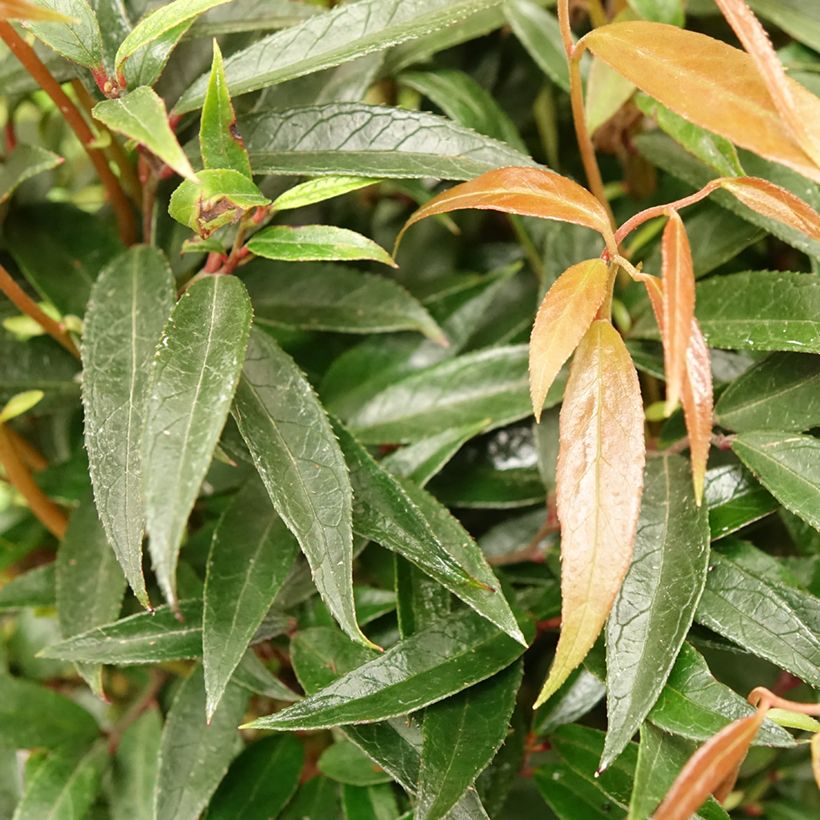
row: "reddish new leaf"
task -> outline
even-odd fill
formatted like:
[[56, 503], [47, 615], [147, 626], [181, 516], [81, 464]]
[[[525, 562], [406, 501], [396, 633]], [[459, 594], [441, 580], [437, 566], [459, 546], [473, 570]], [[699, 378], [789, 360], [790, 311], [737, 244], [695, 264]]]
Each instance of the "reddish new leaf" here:
[[0, 20], [24, 20], [69, 23], [73, 22], [71, 18], [53, 10], [30, 3], [25, 0], [0, 0]]
[[598, 258], [581, 262], [567, 269], [555, 282], [544, 297], [536, 316], [530, 340], [529, 355], [530, 390], [535, 418], [539, 422], [544, 402], [549, 389], [560, 370], [587, 331], [606, 295], [609, 277], [606, 264]]
[[695, 280], [690, 246], [684, 225], [678, 213], [673, 211], [664, 229], [662, 244], [663, 296], [663, 324], [662, 329], [667, 389], [667, 414], [679, 403], [686, 367], [686, 354], [694, 316], [695, 296]]
[[696, 751], [681, 771], [661, 804], [653, 815], [654, 820], [688, 820], [714, 791], [725, 794], [731, 790], [739, 768], [768, 710], [768, 704], [763, 703], [756, 713], [735, 721], [715, 735]]
[[642, 404], [637, 374], [623, 340], [608, 321], [595, 320], [584, 336], [573, 359], [560, 416], [560, 441], [556, 481], [557, 508], [561, 526], [562, 590], [562, 628], [551, 671], [535, 705], [539, 706], [553, 694], [585, 657], [602, 629], [631, 560], [640, 507], [645, 456]]
[[[631, 21], [610, 24], [593, 30], [578, 43], [585, 46], [645, 92], [688, 120], [764, 157], [784, 164], [816, 181], [820, 181], [820, 169], [783, 124], [782, 117], [757, 69], [754, 61], [747, 53], [704, 35], [658, 23]], [[820, 99], [794, 81], [787, 79], [797, 115], [802, 123], [804, 132], [814, 142], [820, 139]]]
[[463, 209], [482, 209], [569, 222], [590, 228], [600, 233], [610, 247], [615, 248], [607, 212], [593, 195], [575, 182], [550, 170], [531, 167], [506, 167], [487, 172], [474, 179], [450, 188], [428, 201], [409, 218], [398, 238], [397, 244], [409, 227], [424, 218]]

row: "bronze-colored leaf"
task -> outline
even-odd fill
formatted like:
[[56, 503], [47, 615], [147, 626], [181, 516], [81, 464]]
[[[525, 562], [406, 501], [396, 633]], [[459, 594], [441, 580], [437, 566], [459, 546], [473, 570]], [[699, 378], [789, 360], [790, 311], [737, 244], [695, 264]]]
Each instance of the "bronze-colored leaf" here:
[[575, 349], [592, 322], [606, 295], [609, 279], [607, 265], [599, 259], [585, 260], [569, 268], [556, 280], [543, 299], [536, 316], [530, 340], [529, 355], [530, 390], [535, 418], [539, 422], [544, 402], [550, 387], [561, 368]]
[[811, 751], [812, 770], [815, 781], [820, 790], [820, 733], [817, 733], [812, 736], [810, 743]]
[[0, 20], [22, 20], [68, 23], [73, 22], [71, 18], [51, 9], [30, 3], [25, 0], [0, 0]]
[[[782, 117], [751, 57], [742, 51], [705, 35], [662, 24], [642, 21], [612, 23], [594, 30], [579, 41], [645, 92], [688, 120], [764, 157], [782, 163], [816, 181], [820, 181], [820, 169], [783, 125]], [[794, 81], [787, 79], [797, 113], [805, 131], [813, 141], [820, 139], [820, 99]]]
[[557, 508], [561, 525], [562, 589], [562, 627], [556, 655], [547, 680], [535, 705], [539, 706], [553, 694], [585, 657], [602, 629], [631, 560], [640, 507], [645, 453], [642, 404], [637, 374], [623, 340], [607, 320], [595, 320], [584, 336], [573, 359], [560, 416], [560, 440], [557, 473]]
[[712, 434], [713, 406], [713, 395], [711, 361], [706, 343], [697, 320], [693, 317], [691, 328], [689, 342], [686, 352], [686, 369], [681, 398], [689, 441], [695, 497], [699, 505], [703, 496], [704, 482]]

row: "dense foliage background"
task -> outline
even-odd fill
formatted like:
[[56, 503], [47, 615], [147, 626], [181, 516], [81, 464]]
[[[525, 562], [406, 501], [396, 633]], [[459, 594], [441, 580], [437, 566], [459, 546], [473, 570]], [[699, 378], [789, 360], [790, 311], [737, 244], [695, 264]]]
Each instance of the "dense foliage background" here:
[[[293, 0], [186, 0], [150, 6], [139, 0], [0, 0], [0, 118], [6, 127], [0, 182], [2, 290], [0, 348], [0, 636], [0, 816], [20, 818], [379, 818], [649, 818], [697, 746], [755, 709], [744, 699], [757, 686], [811, 705], [820, 686], [820, 355], [820, 219], [810, 208], [788, 217], [722, 190], [682, 211], [696, 279], [696, 313], [710, 352], [716, 413], [702, 505], [697, 505], [682, 410], [664, 403], [668, 367], [645, 289], [622, 272], [616, 282], [611, 315], [639, 372], [648, 451], [634, 556], [599, 642], [544, 705], [532, 707], [551, 665], [562, 620], [560, 543], [555, 501], [559, 414], [567, 369], [558, 376], [535, 425], [528, 388], [528, 341], [542, 296], [567, 268], [602, 254], [602, 237], [588, 227], [493, 211], [440, 213], [409, 228], [393, 261], [393, 245], [408, 216], [450, 183], [509, 166], [552, 169], [583, 184], [585, 176], [570, 107], [570, 74], [553, 3], [528, 0], [364, 0], [339, 4]], [[755, 116], [756, 97], [738, 100], [716, 61], [710, 87], [669, 82], [659, 102], [589, 53], [582, 59], [588, 123], [617, 225], [649, 207], [681, 199], [716, 178], [759, 176], [818, 208], [817, 165], [774, 144], [751, 151], [700, 127], [696, 110], [726, 106], [727, 122]], [[820, 813], [808, 742], [820, 723], [791, 708], [777, 708], [763, 722], [735, 783], [700, 808], [701, 817], [752, 816], [791, 820]], [[571, 4], [577, 36], [613, 21], [647, 20], [739, 43], [712, 0], [590, 0]], [[820, 95], [820, 4], [798, 0], [751, 0], [791, 78]], [[621, 253], [649, 274], [661, 273], [664, 217], [649, 220], [624, 240]], [[607, 549], [589, 558], [584, 598], [606, 617]], [[582, 519], [627, 502], [630, 488], [611, 483], [608, 502], [579, 496]], [[711, 761], [696, 770], [731, 774], [729, 762]]]

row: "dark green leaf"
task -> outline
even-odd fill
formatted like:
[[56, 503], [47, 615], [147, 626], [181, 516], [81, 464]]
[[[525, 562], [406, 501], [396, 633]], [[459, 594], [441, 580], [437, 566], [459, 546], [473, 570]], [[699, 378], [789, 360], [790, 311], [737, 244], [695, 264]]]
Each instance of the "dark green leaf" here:
[[61, 14], [70, 19], [65, 22], [30, 21], [26, 27], [32, 31], [36, 37], [67, 59], [91, 69], [100, 68], [103, 63], [103, 42], [99, 24], [95, 13], [87, 0], [33, 0], [34, 4]]
[[236, 495], [215, 529], [209, 556], [204, 596], [202, 648], [208, 717], [213, 713], [246, 649], [283, 584], [298, 552], [298, 545], [272, 507], [264, 485], [254, 476]]
[[778, 507], [776, 500], [739, 464], [728, 464], [706, 471], [704, 498], [709, 511], [709, 525], [713, 541], [726, 536], [774, 512]]
[[552, 81], [565, 91], [569, 91], [569, 73], [566, 54], [564, 48], [558, 23], [555, 15], [541, 8], [539, 4], [533, 0], [505, 0], [504, 7], [505, 14], [514, 32], [536, 63]]
[[190, 33], [191, 37], [200, 37], [242, 32], [256, 32], [292, 26], [313, 15], [322, 13], [319, 7], [296, 0], [234, 0], [228, 4], [217, 7], [207, 12], [194, 23]]
[[180, 544], [190, 511], [197, 496], [229, 409], [244, 357], [251, 323], [252, 309], [243, 284], [233, 276], [208, 276], [188, 289], [176, 306], [165, 328], [153, 366], [146, 419], [143, 459], [147, 529], [152, 560], [161, 588], [169, 603], [176, 603], [175, 572]]
[[29, 390], [41, 390], [45, 394], [40, 408], [59, 406], [65, 401], [74, 402], [78, 398], [80, 387], [78, 375], [79, 369], [76, 359], [50, 339], [42, 338], [33, 338], [23, 342], [17, 340], [4, 329], [0, 328], [0, 401], [4, 402], [21, 392]]
[[342, 803], [345, 820], [399, 820], [399, 812], [395, 795], [388, 784], [366, 787], [346, 785], [342, 786]]
[[705, 583], [709, 556], [709, 531], [706, 506], [696, 504], [688, 461], [678, 456], [668, 456], [650, 460], [645, 471], [644, 490], [632, 563], [611, 611], [606, 628], [608, 730], [600, 768], [607, 768], [626, 747], [659, 696], [690, 626]]
[[0, 591], [0, 611], [14, 610], [29, 607], [38, 607], [53, 606], [56, 602], [55, 579], [55, 561], [22, 573], [3, 585]]
[[521, 467], [498, 470], [483, 464], [470, 465], [469, 470], [464, 470], [464, 464], [453, 463], [434, 479], [430, 489], [444, 504], [451, 507], [483, 509], [507, 509], [530, 506], [543, 502], [546, 496], [546, 490], [537, 467]]
[[162, 720], [158, 708], [149, 708], [132, 723], [122, 735], [113, 763], [111, 795], [112, 820], [153, 820], [153, 797], [157, 782], [162, 726]]
[[25, 181], [38, 174], [56, 167], [63, 163], [63, 158], [38, 146], [21, 143], [16, 146], [6, 157], [3, 165], [0, 169], [0, 204], [9, 199], [16, 188]]
[[335, 743], [326, 749], [319, 758], [317, 762], [317, 769], [326, 776], [340, 783], [357, 786], [368, 786], [391, 781], [391, 776], [374, 764], [372, 760], [352, 742], [343, 740]]
[[537, 710], [533, 729], [540, 735], [547, 735], [559, 726], [573, 722], [586, 714], [602, 700], [606, 691], [604, 684], [594, 675], [585, 669], [581, 668], [574, 672], [556, 694]]
[[355, 640], [370, 644], [357, 625], [352, 589], [352, 503], [350, 483], [345, 462], [323, 409], [306, 378], [287, 354], [269, 336], [257, 331], [252, 336], [233, 411], [240, 430], [275, 508], [297, 539], [310, 564], [315, 583], [326, 605], [348, 635]]
[[626, 817], [625, 806], [613, 803], [609, 795], [595, 782], [580, 775], [564, 763], [548, 763], [537, 769], [534, 775], [534, 781], [546, 803], [559, 820], [618, 820]]
[[150, 365], [164, 326], [174, 304], [174, 280], [164, 256], [158, 250], [138, 245], [118, 257], [103, 270], [93, 287], [85, 321], [82, 350], [84, 370], [83, 397], [85, 416], [85, 441], [100, 520], [129, 582], [141, 603], [148, 604], [142, 570], [142, 544], [144, 525], [142, 438], [148, 398]]
[[341, 811], [338, 784], [323, 777], [315, 777], [301, 786], [294, 799], [290, 802], [281, 816], [282, 820], [305, 820], [305, 818], [323, 818], [340, 817]]

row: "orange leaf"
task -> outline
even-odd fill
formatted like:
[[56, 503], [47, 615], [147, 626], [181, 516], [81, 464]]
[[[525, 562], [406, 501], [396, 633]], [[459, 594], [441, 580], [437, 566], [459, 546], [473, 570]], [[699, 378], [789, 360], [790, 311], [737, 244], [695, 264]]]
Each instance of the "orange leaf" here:
[[607, 320], [594, 320], [574, 355], [560, 416], [560, 441], [556, 481], [557, 509], [561, 525], [562, 593], [562, 629], [553, 665], [535, 706], [544, 703], [583, 660], [600, 633], [629, 566], [639, 514], [645, 456], [642, 404], [637, 374], [623, 340]]
[[[782, 118], [752, 58], [742, 51], [705, 35], [662, 24], [642, 21], [631, 21], [611, 24], [595, 29], [579, 41], [578, 47], [585, 46], [648, 94], [688, 120], [764, 157], [784, 164], [816, 181], [820, 181], [820, 169], [783, 126]], [[820, 99], [793, 81], [787, 78], [796, 111], [805, 132], [813, 142], [820, 139]]]
[[703, 495], [704, 481], [711, 440], [713, 412], [713, 396], [711, 362], [708, 349], [697, 320], [693, 317], [691, 328], [689, 342], [686, 352], [686, 375], [682, 388], [682, 403], [689, 442], [695, 497], [699, 506]]
[[811, 748], [812, 771], [819, 790], [820, 788], [820, 733], [813, 734], [810, 742]]
[[559, 371], [575, 349], [592, 322], [606, 295], [609, 279], [607, 266], [601, 259], [594, 259], [581, 262], [567, 269], [555, 282], [544, 297], [536, 316], [530, 340], [529, 360], [530, 389], [535, 417], [539, 421], [547, 393]]
[[506, 167], [487, 172], [474, 179], [444, 191], [426, 203], [409, 218], [398, 237], [397, 244], [410, 226], [427, 217], [465, 209], [483, 209], [568, 222], [588, 227], [600, 233], [614, 251], [614, 241], [606, 211], [594, 196], [577, 183], [550, 170], [531, 167]]
[[820, 168], [820, 138], [805, 129], [795, 102], [792, 87], [787, 79], [785, 71], [772, 45], [767, 33], [753, 12], [743, 0], [716, 0], [721, 11], [734, 30], [740, 41], [754, 62], [761, 78], [768, 89], [772, 101], [791, 130], [794, 139], [812, 160]]
[[0, 20], [25, 20], [70, 23], [73, 19], [50, 9], [35, 5], [24, 0], [0, 0]]
[[681, 771], [661, 804], [653, 815], [654, 820], [688, 820], [714, 791], [719, 790], [726, 793], [731, 790], [739, 768], [747, 753], [749, 747], [765, 717], [768, 707], [764, 704], [753, 714], [735, 721], [716, 734], [695, 752]]
[[754, 177], [738, 177], [719, 179], [719, 185], [728, 191], [741, 202], [758, 213], [767, 217], [778, 221], [805, 234], [815, 240], [820, 240], [820, 214], [804, 201], [790, 192], [768, 181]]
[[663, 324], [662, 329], [667, 387], [667, 414], [679, 403], [686, 365], [686, 354], [694, 316], [695, 296], [695, 280], [690, 246], [684, 225], [678, 213], [673, 211], [665, 227], [662, 242], [663, 298]]

